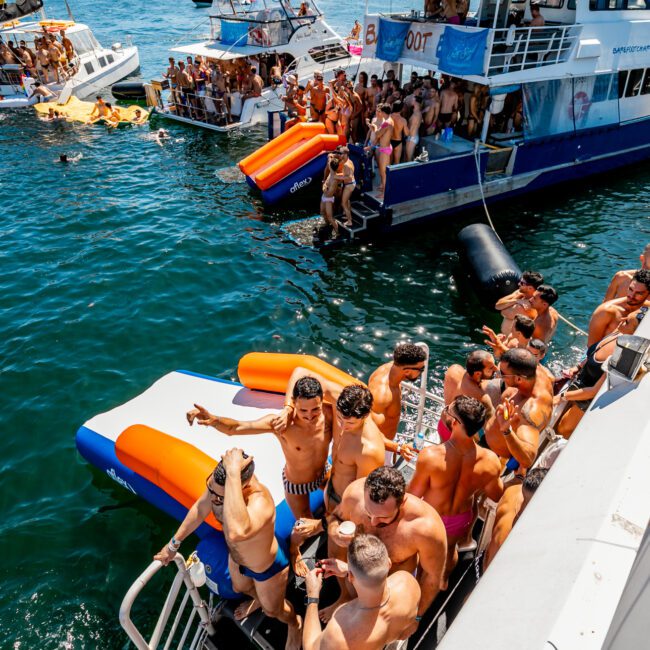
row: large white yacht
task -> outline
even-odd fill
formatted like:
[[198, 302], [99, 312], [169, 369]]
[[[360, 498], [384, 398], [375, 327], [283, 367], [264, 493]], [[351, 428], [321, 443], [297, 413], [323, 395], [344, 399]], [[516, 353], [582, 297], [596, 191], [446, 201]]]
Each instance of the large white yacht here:
[[[197, 57], [235, 69], [238, 64], [249, 62], [269, 71], [279, 57], [284, 61], [284, 75], [295, 75], [299, 84], [306, 83], [317, 70], [322, 73], [326, 82], [332, 78], [335, 70], [343, 69], [350, 79], [359, 72], [361, 57], [350, 52], [345, 42], [327, 23], [313, 0], [292, 6], [291, 0], [234, 0], [230, 1], [214, 0], [210, 13], [210, 34], [209, 39], [173, 48], [172, 54]], [[239, 92], [231, 89], [231, 112], [235, 122], [229, 123], [225, 120], [221, 102], [209, 92], [197, 95], [186, 105], [175, 100], [171, 94], [164, 94], [168, 83], [156, 81], [146, 85], [149, 101], [155, 112], [164, 117], [222, 132], [267, 122], [269, 112], [284, 110], [285, 106], [281, 99], [287, 90], [280, 84], [274, 84], [267, 78], [270, 85], [264, 88], [261, 97], [253, 97], [243, 102]], [[375, 63], [376, 67], [381, 69], [382, 63]]]
[[[0, 24], [0, 41], [18, 46], [21, 41], [33, 52], [35, 39], [41, 37], [44, 32], [58, 36], [62, 29], [73, 44], [75, 55], [71, 65], [59, 71], [58, 79], [42, 77], [43, 69], [37, 69], [33, 75], [19, 63], [0, 65], [0, 108], [21, 108], [38, 102], [39, 96], [31, 96], [35, 83], [41, 81], [63, 104], [70, 96], [87, 97], [135, 72], [139, 67], [139, 57], [137, 47], [133, 46], [128, 37], [125, 44], [116, 42], [109, 47], [103, 47], [97, 40], [92, 31], [87, 25], [70, 20], [36, 20], [25, 20], [19, 10], [11, 11], [5, 9], [0, 15], [0, 20], [6, 19]], [[41, 0], [31, 0], [31, 13], [42, 8]], [[14, 5], [4, 5], [8, 9]]]

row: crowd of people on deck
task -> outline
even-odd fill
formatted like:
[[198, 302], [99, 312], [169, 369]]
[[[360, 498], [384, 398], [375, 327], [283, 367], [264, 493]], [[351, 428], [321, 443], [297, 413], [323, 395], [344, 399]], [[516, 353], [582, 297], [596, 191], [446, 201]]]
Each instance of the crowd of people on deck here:
[[[225, 436], [276, 435], [287, 462], [281, 471], [286, 500], [295, 518], [287, 557], [274, 532], [275, 506], [269, 490], [255, 477], [255, 461], [239, 448], [230, 448], [206, 481], [206, 489], [173, 536], [154, 558], [169, 564], [184, 541], [211, 512], [221, 522], [229, 551], [229, 570], [235, 591], [249, 597], [234, 613], [241, 620], [258, 608], [288, 625], [287, 648], [350, 647], [379, 648], [412, 634], [440, 591], [445, 591], [460, 550], [476, 548], [472, 535], [480, 501], [488, 499], [497, 504], [492, 536], [482, 561], [485, 569], [491, 562], [549, 470], [562, 445], [550, 445], [539, 454], [555, 406], [563, 401], [570, 405], [555, 426], [558, 433], [568, 439], [576, 425], [573, 409], [593, 398], [603, 381], [602, 359], [611, 354], [617, 336], [634, 332], [650, 305], [650, 243], [640, 256], [642, 269], [618, 272], [590, 320], [585, 360], [557, 379], [542, 363], [558, 324], [557, 293], [537, 271], [525, 271], [516, 291], [495, 304], [503, 318], [499, 334], [485, 326], [487, 348], [471, 350], [463, 364], [450, 365], [444, 376], [444, 407], [438, 423], [439, 443], [417, 449], [397, 436], [402, 410], [402, 382], [415, 382], [427, 367], [424, 347], [406, 342], [396, 345], [392, 359], [370, 374], [367, 384], [355, 383], [343, 387], [305, 368], [295, 368], [288, 383], [283, 410], [248, 423], [220, 416], [196, 404], [187, 414], [188, 423], [212, 427]], [[303, 541], [324, 531], [327, 535], [328, 556], [309, 571], [299, 551]], [[295, 575], [306, 577], [307, 605], [303, 621], [285, 595], [290, 566]], [[341, 594], [331, 606], [320, 607], [319, 596], [323, 580], [335, 577]], [[325, 516], [319, 518], [311, 511], [309, 494], [323, 488]], [[416, 464], [409, 484], [393, 464], [400, 457]], [[565, 380], [570, 382], [568, 391], [558, 395], [558, 386]]]
[[59, 30], [58, 39], [55, 32], [49, 31], [43, 26], [41, 35], [34, 38], [33, 48], [29, 47], [23, 39], [16, 43], [9, 39], [6, 43], [0, 39], [0, 64], [21, 65], [25, 75], [32, 77], [42, 83], [60, 83], [76, 72], [77, 66], [76, 56], [73, 44], [64, 29]]

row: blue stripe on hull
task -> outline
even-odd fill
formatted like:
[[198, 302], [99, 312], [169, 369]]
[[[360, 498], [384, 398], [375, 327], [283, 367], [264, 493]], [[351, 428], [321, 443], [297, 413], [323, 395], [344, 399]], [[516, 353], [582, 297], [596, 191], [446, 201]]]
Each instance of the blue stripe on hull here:
[[[486, 198], [487, 203], [491, 204], [532, 193], [553, 185], [577, 181], [596, 174], [601, 174], [617, 168], [650, 160], [650, 119], [628, 124], [602, 129], [588, 131], [567, 137], [557, 137], [549, 140], [524, 143], [518, 150], [513, 177], [523, 173], [539, 172], [539, 176], [523, 187]], [[392, 226], [386, 226], [385, 231], [401, 228], [480, 207], [482, 202], [478, 200]], [[542, 170], [558, 165], [567, 165], [557, 169]], [[413, 183], [412, 179], [404, 178], [403, 182], [407, 184]], [[636, 149], [630, 152], [625, 149]]]

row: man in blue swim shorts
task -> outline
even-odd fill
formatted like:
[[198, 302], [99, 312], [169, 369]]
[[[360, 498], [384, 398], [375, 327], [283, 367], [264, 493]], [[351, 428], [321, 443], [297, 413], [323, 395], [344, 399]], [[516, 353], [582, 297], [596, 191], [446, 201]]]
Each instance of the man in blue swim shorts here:
[[227, 451], [215, 469], [206, 479], [206, 491], [191, 508], [172, 539], [154, 558], [166, 564], [172, 560], [184, 539], [197, 529], [211, 512], [222, 525], [224, 535], [229, 551], [228, 565], [234, 591], [249, 595], [252, 599], [238, 608], [235, 615], [239, 619], [244, 618], [257, 608], [262, 607], [266, 615], [278, 619], [289, 626], [286, 650], [300, 650], [302, 621], [285, 597], [289, 563], [275, 535], [275, 506], [270, 491], [254, 476], [254, 459], [245, 455], [241, 449], [234, 448]]

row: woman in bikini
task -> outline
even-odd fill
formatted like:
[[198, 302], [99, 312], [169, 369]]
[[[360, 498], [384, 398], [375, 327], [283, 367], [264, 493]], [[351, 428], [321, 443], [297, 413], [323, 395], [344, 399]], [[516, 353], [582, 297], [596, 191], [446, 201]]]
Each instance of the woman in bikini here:
[[338, 96], [336, 92], [333, 88], [330, 88], [330, 94], [325, 109], [325, 122], [328, 133], [334, 135], [339, 133], [339, 128], [340, 106]]

